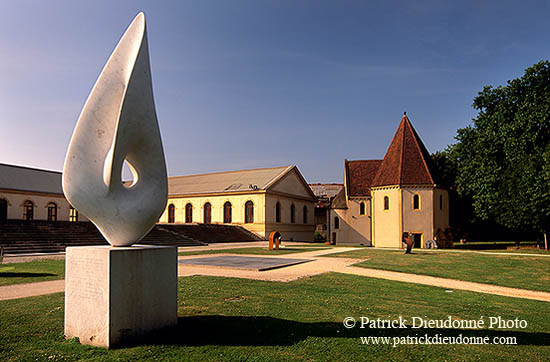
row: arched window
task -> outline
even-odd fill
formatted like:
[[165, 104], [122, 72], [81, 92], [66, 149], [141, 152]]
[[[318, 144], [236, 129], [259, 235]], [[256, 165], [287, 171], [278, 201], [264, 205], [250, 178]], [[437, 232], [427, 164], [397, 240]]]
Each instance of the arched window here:
[[204, 204], [203, 212], [204, 210], [204, 221], [202, 221], [206, 224], [210, 224], [211, 222], [211, 204], [207, 202], [207, 203]]
[[384, 196], [384, 210], [389, 210], [389, 198], [388, 196]]
[[295, 223], [295, 208], [294, 204], [291, 204], [290, 213], [290, 221], [291, 223]]
[[339, 229], [339, 219], [336, 215], [334, 218], [334, 229]]
[[230, 202], [228, 200], [224, 205], [224, 223], [231, 223], [232, 221], [232, 206]]
[[69, 212], [69, 221], [72, 222], [78, 222], [78, 212], [75, 208], [71, 206]]
[[55, 203], [51, 202], [47, 205], [47, 220], [52, 222], [57, 221], [57, 206]]
[[174, 204], [170, 204], [168, 208], [168, 223], [174, 223], [175, 221], [175, 208]]
[[193, 207], [191, 203], [187, 203], [185, 207], [185, 223], [192, 223], [193, 221]]
[[444, 196], [440, 195], [439, 200], [439, 207], [441, 211], [443, 208], [443, 197]]
[[281, 209], [280, 204], [281, 203], [277, 202], [275, 208], [275, 216], [276, 222], [281, 222]]
[[359, 206], [360, 206], [359, 214], [361, 215], [365, 215], [366, 209], [365, 211], [366, 207], [365, 209], [365, 203], [363, 202], [361, 202]]
[[417, 210], [420, 209], [420, 199], [418, 194], [415, 194], [413, 197], [413, 209]]
[[307, 206], [304, 206], [303, 209], [303, 224], [307, 224], [308, 220], [308, 210]]
[[23, 219], [28, 221], [33, 220], [34, 208], [34, 204], [32, 201], [28, 200], [24, 202], [23, 207]]
[[7, 213], [8, 205], [7, 200], [3, 199], [0, 199], [0, 222], [6, 221], [7, 219]]
[[245, 223], [253, 223], [254, 221], [254, 206], [252, 201], [247, 201], [245, 205]]

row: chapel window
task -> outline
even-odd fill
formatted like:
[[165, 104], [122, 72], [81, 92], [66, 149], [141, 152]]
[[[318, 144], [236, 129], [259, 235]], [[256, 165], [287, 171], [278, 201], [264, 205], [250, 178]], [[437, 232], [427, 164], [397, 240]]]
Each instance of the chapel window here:
[[360, 207], [359, 214], [361, 215], [365, 215], [366, 211], [365, 203], [363, 202], [360, 203]]

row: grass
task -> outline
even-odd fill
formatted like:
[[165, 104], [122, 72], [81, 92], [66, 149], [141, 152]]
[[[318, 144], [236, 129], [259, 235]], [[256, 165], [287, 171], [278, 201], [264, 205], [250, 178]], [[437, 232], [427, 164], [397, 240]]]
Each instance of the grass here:
[[257, 247], [237, 248], [227, 249], [207, 250], [195, 251], [183, 252], [179, 252], [178, 255], [183, 256], [193, 255], [216, 254], [228, 253], [235, 254], [267, 255], [281, 255], [297, 253], [306, 252], [323, 249], [326, 248], [318, 247], [287, 247], [277, 250], [270, 250], [266, 247]]
[[470, 252], [448, 252], [443, 250], [433, 251], [413, 250], [413, 254], [406, 255], [401, 251], [397, 251], [369, 248], [362, 249], [335, 254], [325, 255], [332, 257], [341, 257], [364, 258], [369, 259], [355, 265], [356, 266], [441, 277], [518, 288], [544, 291], [548, 292], [550, 284], [550, 258], [546, 257], [504, 255]]
[[[148, 345], [109, 350], [81, 345], [73, 340], [63, 340], [63, 293], [53, 295], [0, 302], [2, 313], [0, 333], [0, 355], [3, 361], [240, 361], [344, 361], [493, 360], [539, 361], [550, 359], [550, 321], [544, 312], [548, 307], [548, 303], [459, 291], [448, 293], [445, 289], [331, 273], [286, 283], [199, 276], [179, 278], [179, 322], [176, 328], [151, 338]], [[341, 322], [346, 316], [393, 319], [401, 315], [406, 319], [417, 316], [443, 320], [449, 316], [458, 319], [477, 319], [481, 317], [498, 316], [504, 319], [524, 319], [529, 323], [525, 329], [494, 330], [418, 329], [345, 329]], [[388, 345], [362, 345], [359, 336], [380, 336], [397, 337], [421, 335], [458, 336], [495, 336], [516, 337], [518, 345], [402, 345], [395, 348]]]
[[63, 279], [65, 274], [65, 260], [59, 260], [45, 259], [45, 260], [17, 263], [0, 264], [0, 286], [51, 280], [59, 279]]

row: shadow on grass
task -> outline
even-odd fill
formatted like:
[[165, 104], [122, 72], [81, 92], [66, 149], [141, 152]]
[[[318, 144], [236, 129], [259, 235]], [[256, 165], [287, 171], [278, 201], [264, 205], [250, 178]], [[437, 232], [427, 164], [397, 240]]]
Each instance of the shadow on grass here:
[[146, 339], [147, 344], [179, 345], [190, 346], [216, 345], [227, 346], [286, 346], [295, 344], [309, 337], [338, 338], [351, 338], [356, 339], [369, 336], [391, 337], [420, 337], [426, 335], [432, 337], [437, 334], [442, 337], [489, 337], [491, 345], [494, 337], [515, 337], [518, 345], [545, 346], [550, 345], [550, 333], [497, 330], [425, 329], [360, 329], [358, 324], [354, 329], [345, 329], [341, 323], [335, 322], [316, 322], [308, 323], [262, 316], [257, 317], [221, 316], [193, 316], [191, 317], [179, 317], [177, 326], [165, 330]]
[[41, 273], [21, 272], [0, 272], [0, 278], [4, 277], [7, 278], [11, 278], [20, 277], [24, 278], [31, 277], [40, 277], [53, 276], [57, 276], [57, 274], [49, 273]]

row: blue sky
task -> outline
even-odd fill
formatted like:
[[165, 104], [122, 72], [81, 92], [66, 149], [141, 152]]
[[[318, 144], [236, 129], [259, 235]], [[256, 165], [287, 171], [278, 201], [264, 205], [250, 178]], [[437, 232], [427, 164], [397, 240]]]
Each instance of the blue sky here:
[[486, 85], [498, 85], [522, 75], [525, 68], [550, 56], [547, 27], [550, 2], [512, 1], [216, 1], [17, 1], [0, 1], [0, 54], [0, 162], [60, 170], [77, 117], [96, 79], [123, 32], [139, 10], [146, 14], [156, 106], [170, 175], [296, 164], [309, 182], [343, 182], [343, 159], [382, 159], [405, 110], [430, 152], [441, 150], [454, 141], [457, 128], [468, 126], [476, 113], [471, 106], [474, 96]]

